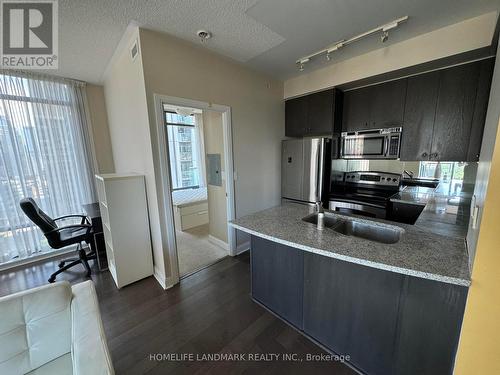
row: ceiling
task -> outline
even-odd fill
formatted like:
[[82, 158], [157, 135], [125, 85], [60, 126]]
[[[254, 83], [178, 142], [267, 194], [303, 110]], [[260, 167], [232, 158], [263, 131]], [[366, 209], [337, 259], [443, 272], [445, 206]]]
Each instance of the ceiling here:
[[[410, 15], [409, 21], [390, 34], [389, 44], [500, 8], [500, 0], [306, 0], [148, 0], [59, 0], [59, 68], [56, 75], [98, 83], [129, 22], [135, 21], [142, 27], [168, 33], [189, 41], [200, 44], [196, 31], [200, 29], [207, 29], [213, 33], [213, 38], [202, 44], [207, 48], [236, 60], [254, 69], [265, 72], [282, 80], [299, 74], [294, 62], [297, 58], [323, 48], [340, 39], [344, 39], [405, 15]], [[346, 48], [336, 53], [331, 63], [381, 47], [378, 37], [374, 36]], [[318, 61], [311, 69], [327, 64]]]

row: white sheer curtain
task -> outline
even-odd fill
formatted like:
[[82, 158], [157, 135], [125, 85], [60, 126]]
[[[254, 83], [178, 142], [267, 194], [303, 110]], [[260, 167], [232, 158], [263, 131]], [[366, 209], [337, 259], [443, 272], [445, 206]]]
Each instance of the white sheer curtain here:
[[206, 187], [206, 171], [205, 152], [204, 139], [204, 135], [203, 114], [194, 114], [195, 121], [196, 137], [196, 145], [197, 143], [196, 152], [198, 153], [197, 158], [199, 162], [198, 175], [199, 173], [199, 187]]
[[72, 81], [40, 76], [0, 71], [0, 263], [27, 257], [35, 253], [50, 250], [42, 234], [23, 213], [19, 207], [19, 200], [25, 197], [33, 197], [43, 210], [53, 217], [82, 212], [82, 204], [93, 202], [95, 198], [93, 179], [94, 173], [94, 163], [84, 84]]

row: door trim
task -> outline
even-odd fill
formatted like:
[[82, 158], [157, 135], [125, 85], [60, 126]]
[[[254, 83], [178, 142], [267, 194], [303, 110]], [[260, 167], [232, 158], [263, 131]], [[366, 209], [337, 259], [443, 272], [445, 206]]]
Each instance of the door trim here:
[[168, 261], [165, 266], [169, 265], [169, 272], [166, 278], [166, 289], [178, 283], [180, 279], [175, 228], [172, 197], [171, 192], [171, 183], [169, 157], [166, 134], [163, 118], [163, 104], [192, 107], [204, 110], [210, 110], [222, 113], [225, 175], [226, 173], [225, 185], [227, 196], [226, 203], [229, 255], [233, 256], [237, 255], [236, 246], [236, 231], [228, 222], [235, 219], [234, 178], [234, 171], [232, 137], [231, 109], [229, 106], [209, 103], [190, 99], [154, 94], [157, 138], [157, 151], [153, 150], [154, 156], [157, 160], [158, 170], [156, 182], [161, 212], [163, 245]]

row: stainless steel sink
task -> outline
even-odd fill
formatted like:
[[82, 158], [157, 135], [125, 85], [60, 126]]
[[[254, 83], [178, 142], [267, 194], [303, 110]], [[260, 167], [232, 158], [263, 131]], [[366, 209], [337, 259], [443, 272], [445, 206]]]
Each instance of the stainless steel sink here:
[[353, 236], [377, 242], [388, 244], [393, 244], [399, 241], [403, 230], [389, 228], [385, 227], [352, 220], [346, 220], [333, 227], [332, 229], [339, 233], [349, 236]]
[[[357, 237], [376, 242], [387, 244], [392, 244], [396, 243], [400, 240], [403, 230], [398, 228], [390, 228], [383, 226], [371, 224], [355, 220], [349, 220], [331, 216], [325, 214], [324, 221], [324, 227], [329, 228], [343, 235]], [[312, 224], [317, 225], [318, 221], [318, 213], [313, 213], [301, 219], [304, 221]]]
[[[324, 227], [329, 228], [330, 228], [343, 221], [343, 220], [325, 214], [323, 221], [324, 223]], [[317, 225], [318, 221], [318, 213], [314, 213], [302, 218], [303, 221]]]

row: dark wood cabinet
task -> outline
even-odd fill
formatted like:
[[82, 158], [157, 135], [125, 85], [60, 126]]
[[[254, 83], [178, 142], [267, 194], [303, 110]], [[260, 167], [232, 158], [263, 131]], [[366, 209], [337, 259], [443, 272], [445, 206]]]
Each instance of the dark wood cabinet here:
[[353, 90], [344, 92], [343, 116], [342, 125], [342, 130], [347, 131], [364, 130], [369, 128], [370, 115], [369, 110], [370, 90], [367, 88]]
[[401, 274], [384, 271], [309, 253], [305, 253], [304, 258], [304, 332], [315, 338], [321, 343], [336, 353], [350, 356], [350, 362], [367, 374], [390, 374], [392, 367], [398, 316], [398, 306], [403, 278]]
[[308, 130], [308, 134], [313, 135], [331, 135], [333, 132], [334, 100], [334, 90], [328, 90], [312, 94], [307, 96], [308, 102], [307, 118]]
[[302, 329], [303, 297], [303, 251], [289, 247], [258, 237], [252, 236], [251, 241], [251, 253], [252, 297], [289, 322], [297, 328]]
[[454, 359], [458, 345], [467, 294], [466, 287], [413, 277], [406, 277], [401, 300], [399, 325], [395, 355], [393, 374], [453, 374]]
[[350, 131], [403, 126], [403, 132], [400, 159], [406, 161], [430, 160], [435, 161], [477, 161], [479, 156], [488, 102], [494, 59], [490, 58], [483, 60], [464, 64], [431, 72], [344, 92], [342, 131]]
[[415, 76], [408, 78], [408, 82], [406, 100], [403, 123], [403, 130], [400, 156], [401, 160], [411, 161], [424, 160], [429, 160], [429, 156], [431, 148], [439, 87], [439, 79], [440, 73], [436, 71], [429, 73]]
[[400, 79], [369, 87], [371, 92], [370, 109], [370, 120], [369, 127], [375, 129], [380, 128], [397, 127], [402, 126], [405, 103], [405, 99], [407, 87], [407, 79]]
[[350, 131], [393, 127], [402, 126], [404, 110], [407, 79], [402, 79], [366, 87], [345, 92], [344, 97], [342, 131]]
[[285, 135], [289, 137], [317, 136], [328, 135], [332, 135], [335, 131], [339, 132], [341, 127], [342, 93], [339, 89], [330, 89], [298, 98], [287, 100], [285, 104]]
[[307, 123], [308, 105], [308, 101], [307, 97], [301, 97], [285, 101], [285, 135], [289, 137], [300, 137], [307, 133]]
[[251, 241], [251, 259], [252, 293], [253, 298], [335, 354], [350, 356], [349, 362], [365, 374], [404, 375], [452, 374], [468, 289], [467, 287], [420, 278], [360, 265], [308, 252], [252, 236]]
[[476, 91], [479, 74], [479, 63], [472, 63], [458, 66], [440, 71], [440, 84], [434, 125], [433, 138], [430, 154], [430, 160], [455, 161], [466, 161], [474, 111]]
[[467, 154], [467, 161], [478, 161], [481, 147], [489, 98], [491, 83], [495, 60], [493, 58], [484, 60], [479, 63], [480, 67], [474, 111]]
[[494, 62], [494, 59], [486, 59], [408, 78], [408, 86], [405, 109], [401, 153], [401, 160], [461, 161], [479, 161], [479, 156], [486, 114]]

